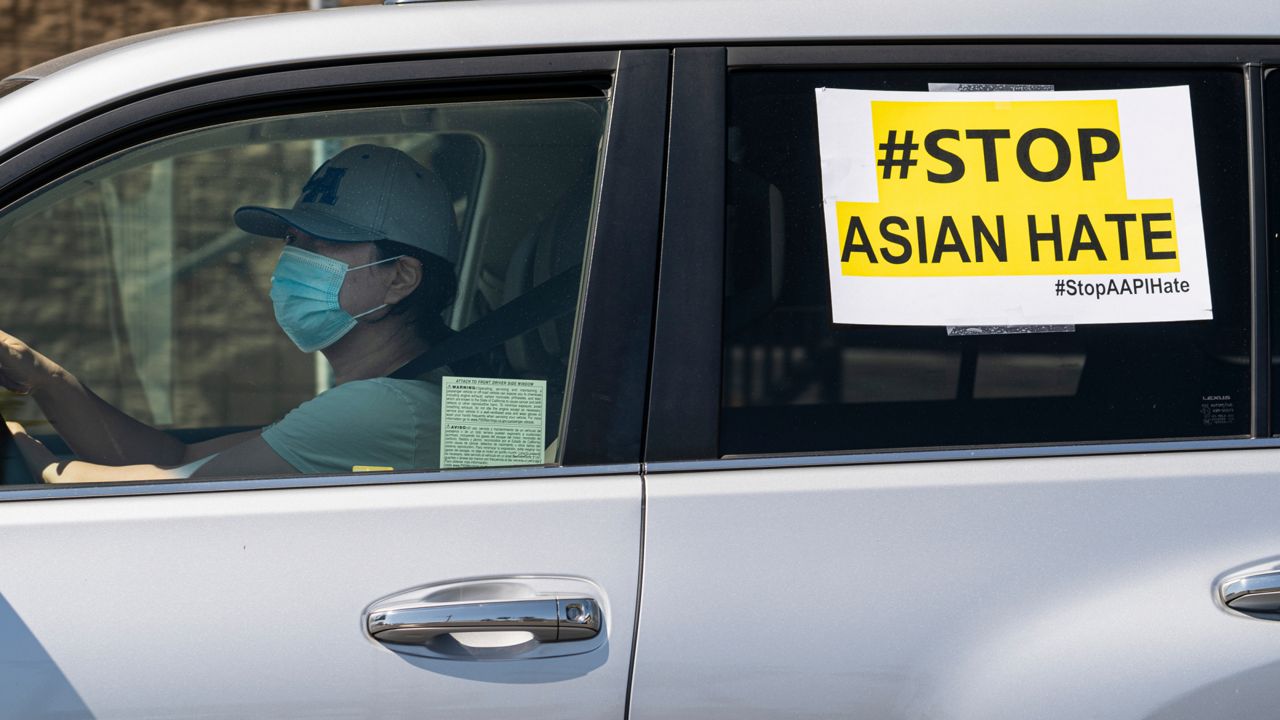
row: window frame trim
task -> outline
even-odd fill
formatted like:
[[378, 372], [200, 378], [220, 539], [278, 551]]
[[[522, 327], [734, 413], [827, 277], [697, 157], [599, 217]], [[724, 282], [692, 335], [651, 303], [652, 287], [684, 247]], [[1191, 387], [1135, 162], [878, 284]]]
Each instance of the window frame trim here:
[[560, 464], [567, 466], [586, 464], [641, 461], [658, 278], [657, 270], [670, 84], [670, 52], [664, 49], [622, 50], [615, 78], [613, 103], [605, 143], [603, 172], [576, 322], [582, 330], [576, 334], [567, 384], [571, 398], [566, 406]]
[[1250, 387], [1252, 394], [1251, 434], [1255, 438], [1268, 438], [1273, 434], [1271, 388], [1272, 378], [1270, 310], [1270, 272], [1268, 220], [1266, 185], [1268, 172], [1265, 145], [1267, 130], [1264, 117], [1263, 68], [1251, 63], [1244, 66], [1246, 113], [1245, 124], [1248, 161], [1250, 245], [1251, 266], [1250, 271], [1250, 346], [1251, 350]]
[[475, 481], [512, 481], [538, 479], [638, 475], [641, 469], [640, 463], [580, 466], [516, 466], [446, 470], [431, 470], [396, 472], [376, 472], [333, 475], [292, 476], [280, 478], [235, 478], [204, 480], [169, 480], [110, 483], [88, 483], [72, 485], [0, 485], [0, 503], [49, 500], [144, 496], [270, 490], [313, 489]]
[[834, 69], [858, 67], [926, 67], [946, 65], [949, 70], [1017, 65], [1025, 69], [1106, 67], [1121, 64], [1148, 69], [1183, 67], [1228, 67], [1237, 69], [1254, 64], [1274, 65], [1280, 63], [1280, 43], [1247, 42], [1243, 43], [1112, 42], [1068, 41], [1034, 43], [1017, 41], [1005, 43], [954, 42], [918, 43], [904, 42], [864, 43], [849, 45], [734, 46], [728, 48], [727, 66], [729, 71], [748, 69]]
[[647, 462], [699, 459], [718, 454], [722, 368], [722, 313], [724, 276], [727, 90], [726, 49], [722, 47], [676, 49], [673, 56], [672, 105], [667, 174], [664, 199], [657, 323], [654, 330], [652, 370], [644, 455]]
[[707, 460], [646, 462], [642, 467], [644, 475], [657, 474], [877, 465], [892, 465], [905, 463], [1006, 460], [1034, 458], [1075, 457], [1239, 450], [1280, 449], [1280, 438], [1259, 438], [1233, 437], [1224, 439], [1182, 440], [988, 447], [931, 449], [910, 449], [899, 451], [874, 450], [861, 453], [839, 452], [784, 455], [734, 456]]

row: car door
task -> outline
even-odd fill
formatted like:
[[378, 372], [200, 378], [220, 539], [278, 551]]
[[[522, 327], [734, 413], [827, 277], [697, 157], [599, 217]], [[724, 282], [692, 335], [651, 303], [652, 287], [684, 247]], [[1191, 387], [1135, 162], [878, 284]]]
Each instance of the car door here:
[[[1271, 411], [1265, 207], [1261, 71], [1240, 59], [1268, 60], [1267, 48], [1127, 46], [879, 46], [689, 49], [674, 55], [672, 133], [647, 456], [643, 599], [630, 710], [633, 718], [875, 717], [880, 718], [1199, 718], [1219, 714], [1269, 714], [1280, 698], [1280, 629], [1272, 602], [1280, 551], [1277, 451]], [[821, 148], [815, 94], [844, 90], [912, 92], [922, 104], [954, 90], [1001, 90], [1006, 108], [1017, 105], [1017, 92], [1103, 91], [1184, 87], [1194, 125], [1194, 149], [1168, 156], [1195, 165], [1201, 197], [1179, 217], [1202, 211], [1213, 312], [1211, 321], [1075, 323], [1065, 327], [946, 327], [949, 308], [926, 290], [916, 301], [937, 319], [917, 327], [833, 322], [832, 284], [851, 279], [828, 271], [830, 247], [823, 217], [824, 172], [855, 167]], [[862, 168], [884, 184], [912, 172], [945, 174], [947, 165], [926, 155], [921, 131], [919, 165], [890, 165], [883, 132]], [[1236, 593], [1252, 582], [1262, 591], [1250, 613]], [[1009, 199], [995, 190], [973, 196], [991, 204]]]
[[[351, 473], [53, 486], [36, 485], [9, 443], [0, 490], [0, 717], [519, 717], [603, 718], [623, 715], [636, 610], [642, 506], [639, 456], [656, 249], [668, 58], [662, 50], [342, 63], [311, 69], [272, 68], [148, 91], [76, 119], [0, 163], [0, 243], [6, 295], [0, 326], [44, 350], [115, 405], [186, 440], [265, 425], [333, 383], [319, 354], [303, 355], [274, 327], [266, 289], [279, 241], [254, 241], [233, 228], [229, 212], [249, 202], [288, 207], [314, 167], [344, 147], [370, 141], [403, 149], [447, 184], [456, 217], [458, 297], [446, 319], [483, 365], [489, 411], [517, 415], [501, 387], [541, 388], [520, 406], [522, 429], [543, 441], [517, 455], [500, 419], [454, 416], [440, 431], [465, 453], [439, 468], [352, 467]], [[32, 398], [4, 393], [0, 410], [65, 455]], [[20, 111], [18, 92], [6, 99], [5, 113]]]

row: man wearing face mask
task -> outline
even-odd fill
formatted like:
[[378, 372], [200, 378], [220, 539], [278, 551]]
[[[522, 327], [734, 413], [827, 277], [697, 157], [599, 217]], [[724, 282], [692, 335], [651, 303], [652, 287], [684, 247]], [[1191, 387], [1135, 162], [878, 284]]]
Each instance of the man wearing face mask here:
[[235, 212], [236, 225], [252, 234], [283, 238], [285, 245], [272, 277], [271, 298], [279, 326], [303, 352], [322, 351], [334, 369], [334, 387], [302, 405], [271, 426], [189, 445], [130, 417], [101, 399], [64, 369], [12, 336], [0, 332], [0, 384], [14, 391], [29, 392], [79, 459], [63, 464], [15, 423], [8, 424], [28, 465], [46, 482], [94, 482], [141, 479], [349, 472], [362, 468], [429, 469], [438, 464], [441, 369], [425, 376], [397, 377], [396, 372], [452, 333], [441, 318], [457, 289], [450, 258], [454, 255], [453, 209], [440, 179], [398, 149], [363, 144], [343, 151], [315, 170], [292, 209], [245, 206]]

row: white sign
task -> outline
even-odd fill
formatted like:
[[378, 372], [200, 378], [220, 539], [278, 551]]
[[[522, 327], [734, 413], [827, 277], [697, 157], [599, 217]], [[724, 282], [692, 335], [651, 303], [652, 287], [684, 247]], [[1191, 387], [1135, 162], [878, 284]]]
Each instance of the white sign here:
[[834, 323], [889, 325], [1056, 325], [1212, 319], [1212, 312], [1188, 87], [1056, 92], [991, 91], [958, 94], [816, 89], [832, 312]]

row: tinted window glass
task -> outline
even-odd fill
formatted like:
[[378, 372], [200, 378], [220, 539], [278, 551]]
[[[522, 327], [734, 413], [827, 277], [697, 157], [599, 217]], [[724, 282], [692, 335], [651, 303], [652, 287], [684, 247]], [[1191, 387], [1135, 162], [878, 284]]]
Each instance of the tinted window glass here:
[[[1239, 73], [1202, 71], [1170, 72], [968, 70], [962, 71], [875, 71], [741, 72], [731, 76], [729, 87], [729, 143], [726, 280], [721, 452], [727, 455], [1239, 435], [1249, 429], [1249, 238], [1243, 82]], [[927, 91], [933, 83], [1048, 86], [1057, 91], [1189, 85], [1213, 310], [1213, 320], [1078, 325], [1055, 332], [951, 335], [945, 326], [836, 325], [832, 323], [814, 88]]]

